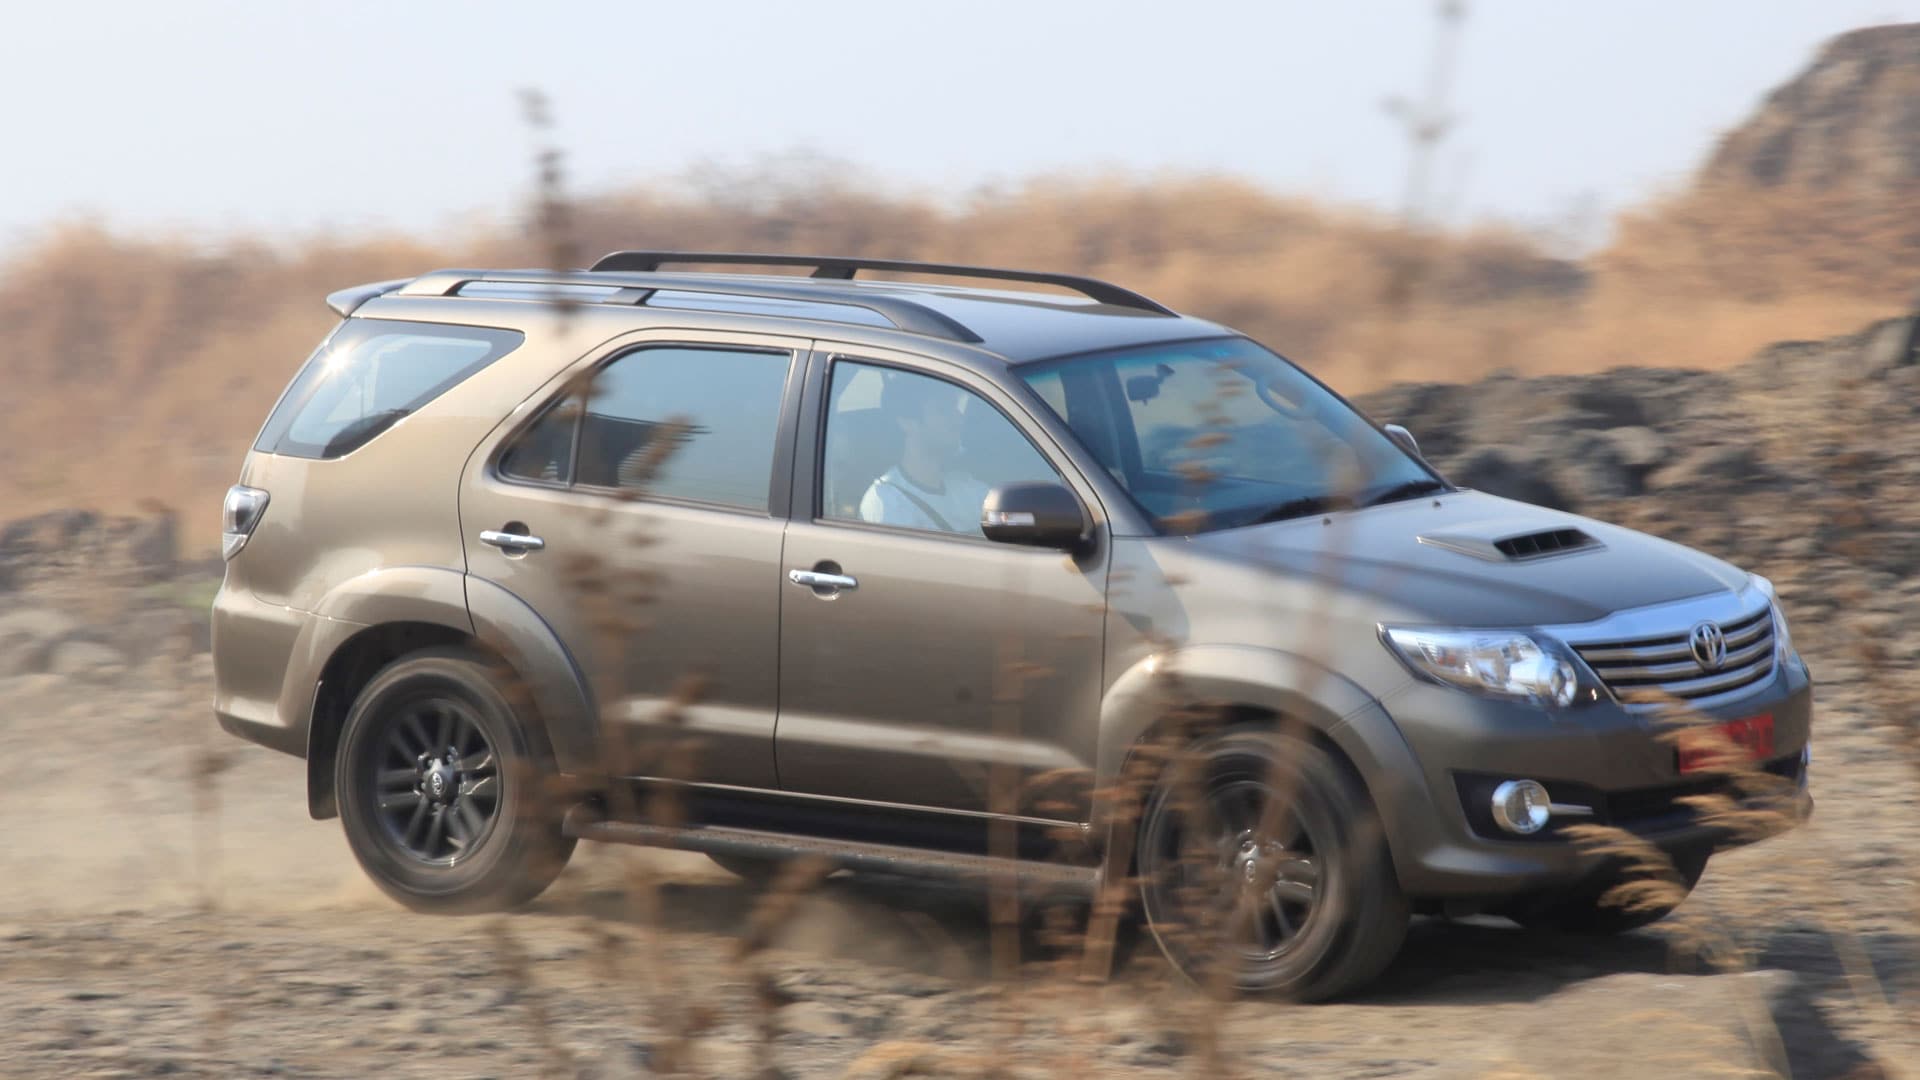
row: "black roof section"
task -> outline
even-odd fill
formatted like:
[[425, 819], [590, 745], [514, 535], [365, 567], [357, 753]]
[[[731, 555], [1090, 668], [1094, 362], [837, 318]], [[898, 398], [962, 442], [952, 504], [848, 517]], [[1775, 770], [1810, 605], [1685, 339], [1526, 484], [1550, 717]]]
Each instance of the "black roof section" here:
[[[1143, 295], [1113, 284], [1075, 275], [893, 260], [734, 253], [619, 251], [602, 258], [590, 270], [438, 270], [403, 283], [384, 282], [340, 291], [328, 300], [343, 315], [376, 296], [485, 297], [611, 305], [657, 305], [785, 315], [826, 322], [889, 325], [899, 330], [967, 344], [980, 344], [1010, 360], [1028, 360], [1082, 351], [1217, 334], [1223, 331], [1212, 324], [1180, 315]], [[1046, 293], [891, 280], [852, 281], [861, 270], [1042, 284], [1073, 290], [1084, 300]], [[811, 276], [733, 272], [662, 272], [659, 267], [669, 263], [812, 268]], [[812, 310], [783, 310], [788, 304]]]

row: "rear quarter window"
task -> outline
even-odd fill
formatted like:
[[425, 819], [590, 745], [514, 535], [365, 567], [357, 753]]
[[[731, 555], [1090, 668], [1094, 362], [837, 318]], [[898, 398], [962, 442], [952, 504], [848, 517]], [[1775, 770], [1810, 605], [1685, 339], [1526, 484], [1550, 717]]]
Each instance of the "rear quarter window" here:
[[343, 456], [371, 441], [397, 421], [417, 410], [519, 345], [525, 336], [512, 330], [360, 318], [346, 320], [308, 361], [275, 408], [254, 447], [260, 452], [327, 460]]

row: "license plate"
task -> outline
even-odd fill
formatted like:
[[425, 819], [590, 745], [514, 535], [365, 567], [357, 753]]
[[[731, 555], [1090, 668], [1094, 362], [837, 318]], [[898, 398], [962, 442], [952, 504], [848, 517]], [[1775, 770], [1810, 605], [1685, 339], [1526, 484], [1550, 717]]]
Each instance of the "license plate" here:
[[[1683, 737], [1678, 750], [1679, 773], [1686, 774], [1712, 770], [1724, 770], [1727, 766], [1743, 762], [1749, 764], [1772, 757], [1774, 750], [1774, 719], [1769, 713], [1756, 716], [1726, 721], [1710, 726], [1704, 730], [1716, 733], [1717, 737]], [[1736, 758], [1732, 763], [1725, 760], [1730, 747]]]

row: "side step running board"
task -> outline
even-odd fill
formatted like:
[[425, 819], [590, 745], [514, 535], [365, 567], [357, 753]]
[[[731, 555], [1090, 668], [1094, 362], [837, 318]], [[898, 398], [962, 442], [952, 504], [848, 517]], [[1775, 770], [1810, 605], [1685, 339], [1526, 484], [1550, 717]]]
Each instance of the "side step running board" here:
[[984, 884], [998, 878], [1012, 878], [1023, 896], [1091, 900], [1096, 896], [1101, 875], [1098, 868], [1071, 864], [1008, 859], [978, 854], [923, 850], [904, 846], [847, 840], [832, 840], [768, 831], [709, 825], [674, 826], [606, 820], [584, 805], [567, 814], [563, 827], [566, 834], [575, 838], [711, 853], [787, 859], [817, 857], [849, 870], [940, 878]]

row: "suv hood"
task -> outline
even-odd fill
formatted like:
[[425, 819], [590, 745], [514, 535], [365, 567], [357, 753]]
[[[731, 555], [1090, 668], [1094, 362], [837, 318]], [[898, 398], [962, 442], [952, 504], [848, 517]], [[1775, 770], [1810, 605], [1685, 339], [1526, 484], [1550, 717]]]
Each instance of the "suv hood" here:
[[1728, 563], [1684, 546], [1598, 521], [1469, 490], [1365, 508], [1195, 536], [1193, 554], [1335, 584], [1346, 591], [1374, 597], [1412, 617], [1452, 626], [1532, 626], [1588, 622], [1622, 610], [1743, 588], [1749, 576]]

